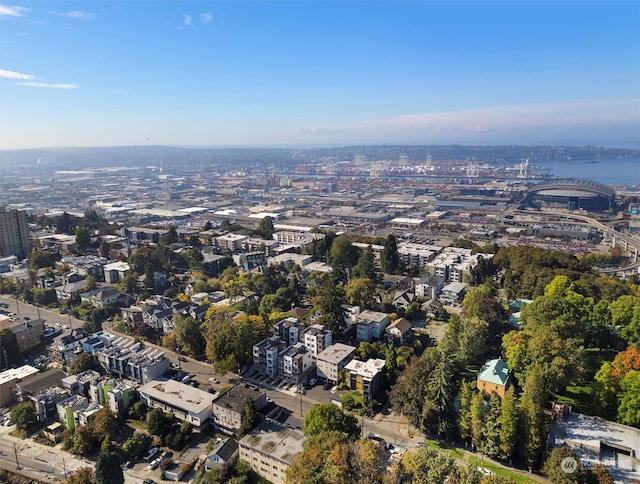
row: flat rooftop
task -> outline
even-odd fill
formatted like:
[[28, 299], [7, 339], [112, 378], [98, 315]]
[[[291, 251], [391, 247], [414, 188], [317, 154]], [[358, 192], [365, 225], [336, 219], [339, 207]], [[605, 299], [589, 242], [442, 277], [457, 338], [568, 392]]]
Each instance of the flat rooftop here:
[[300, 429], [293, 429], [282, 425], [270, 420], [266, 420], [260, 424], [251, 432], [239, 441], [239, 445], [249, 448], [261, 453], [269, 456], [274, 459], [287, 464], [291, 464], [303, 449], [303, 445], [306, 439], [304, 435]]
[[193, 414], [198, 414], [211, 407], [213, 400], [213, 395], [209, 393], [170, 379], [157, 379], [139, 387], [138, 391], [147, 395], [151, 398], [158, 401], [166, 402], [171, 406]]

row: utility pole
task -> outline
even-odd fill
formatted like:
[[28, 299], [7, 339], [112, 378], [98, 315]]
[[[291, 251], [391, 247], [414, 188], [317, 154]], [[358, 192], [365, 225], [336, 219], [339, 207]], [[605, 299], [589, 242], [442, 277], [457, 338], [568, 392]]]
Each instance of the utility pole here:
[[302, 391], [303, 385], [299, 385], [298, 391], [299, 395], [300, 411], [300, 416], [302, 419], [303, 414], [302, 401]]
[[16, 461], [16, 470], [20, 470], [21, 468], [20, 464], [19, 466], [18, 457], [17, 448], [15, 443], [13, 443], [15, 459]]

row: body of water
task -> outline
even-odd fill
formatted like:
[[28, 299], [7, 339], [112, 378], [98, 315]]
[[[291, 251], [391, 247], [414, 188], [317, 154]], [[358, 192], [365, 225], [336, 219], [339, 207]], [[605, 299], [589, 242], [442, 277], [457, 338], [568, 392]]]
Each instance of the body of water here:
[[640, 158], [625, 158], [623, 159], [571, 160], [540, 162], [536, 162], [531, 164], [543, 169], [544, 173], [548, 173], [556, 177], [584, 179], [609, 185], [624, 186], [638, 186], [640, 183]]

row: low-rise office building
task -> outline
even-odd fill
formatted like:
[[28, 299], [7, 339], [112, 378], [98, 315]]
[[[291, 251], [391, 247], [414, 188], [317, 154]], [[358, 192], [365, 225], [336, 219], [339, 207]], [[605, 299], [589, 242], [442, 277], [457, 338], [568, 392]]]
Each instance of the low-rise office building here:
[[146, 383], [138, 388], [141, 401], [151, 408], [160, 408], [164, 411], [172, 413], [178, 419], [189, 423], [197, 429], [207, 425], [212, 414], [213, 395], [209, 393], [173, 380], [163, 378]]

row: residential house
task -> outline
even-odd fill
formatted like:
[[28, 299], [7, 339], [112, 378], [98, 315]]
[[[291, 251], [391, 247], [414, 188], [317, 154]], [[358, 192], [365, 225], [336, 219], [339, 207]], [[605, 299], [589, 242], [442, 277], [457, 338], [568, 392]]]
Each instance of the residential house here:
[[297, 343], [286, 348], [279, 356], [282, 360], [282, 375], [290, 381], [290, 382], [298, 384], [303, 382], [312, 366], [312, 361], [311, 354], [308, 348], [305, 347], [303, 343]]
[[229, 437], [225, 439], [219, 439], [212, 448], [205, 461], [205, 470], [207, 471], [215, 469], [219, 470], [226, 467], [232, 466], [238, 456], [239, 452], [238, 444], [235, 439]]
[[126, 296], [113, 287], [108, 286], [103, 288], [99, 288], [91, 291], [85, 292], [80, 295], [82, 302], [89, 302], [95, 307], [104, 307], [123, 304]]
[[488, 361], [483, 365], [477, 378], [477, 389], [482, 392], [488, 395], [495, 393], [501, 398], [504, 396], [510, 382], [510, 370], [505, 362], [500, 359], [494, 359]]
[[388, 337], [391, 341], [396, 341], [400, 343], [403, 343], [411, 332], [411, 323], [407, 319], [403, 318], [398, 318], [391, 323], [386, 329], [386, 333]]
[[318, 354], [333, 344], [332, 337], [333, 339], [333, 333], [320, 324], [315, 324], [308, 327], [303, 330], [301, 336], [301, 342], [310, 350], [313, 361], [317, 358]]
[[433, 318], [437, 316], [443, 305], [439, 300], [435, 299], [430, 300], [425, 302], [421, 305], [421, 310], [425, 312], [427, 316]]
[[402, 309], [406, 311], [408, 307], [415, 299], [415, 295], [412, 291], [408, 290], [397, 291], [392, 301], [392, 305], [397, 309]]
[[28, 365], [26, 365], [14, 369], [10, 369], [0, 372], [0, 406], [6, 406], [15, 400], [18, 393], [18, 384], [26, 378], [39, 373], [38, 369]]

